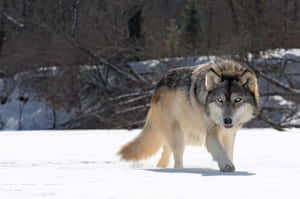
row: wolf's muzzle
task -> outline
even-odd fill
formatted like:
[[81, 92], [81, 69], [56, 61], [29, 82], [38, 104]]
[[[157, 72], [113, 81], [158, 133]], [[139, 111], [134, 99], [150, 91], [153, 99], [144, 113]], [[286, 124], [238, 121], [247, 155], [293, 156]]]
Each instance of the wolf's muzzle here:
[[232, 128], [233, 126], [232, 122], [232, 118], [230, 117], [225, 117], [224, 120], [224, 127], [227, 128]]

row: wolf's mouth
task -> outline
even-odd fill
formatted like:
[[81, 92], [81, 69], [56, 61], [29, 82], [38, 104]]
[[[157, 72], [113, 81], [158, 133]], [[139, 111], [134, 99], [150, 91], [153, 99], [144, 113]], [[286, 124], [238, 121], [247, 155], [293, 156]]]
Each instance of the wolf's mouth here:
[[224, 124], [224, 127], [228, 129], [233, 127], [233, 125], [231, 124]]

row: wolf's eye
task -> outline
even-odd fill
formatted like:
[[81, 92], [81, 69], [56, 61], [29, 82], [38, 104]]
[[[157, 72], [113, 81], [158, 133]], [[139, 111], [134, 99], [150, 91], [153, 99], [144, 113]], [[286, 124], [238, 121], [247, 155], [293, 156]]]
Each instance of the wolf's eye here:
[[217, 103], [222, 104], [224, 103], [224, 100], [220, 97], [216, 99]]
[[233, 100], [235, 101], [233, 102], [238, 103], [242, 101], [242, 98], [240, 97], [238, 97]]

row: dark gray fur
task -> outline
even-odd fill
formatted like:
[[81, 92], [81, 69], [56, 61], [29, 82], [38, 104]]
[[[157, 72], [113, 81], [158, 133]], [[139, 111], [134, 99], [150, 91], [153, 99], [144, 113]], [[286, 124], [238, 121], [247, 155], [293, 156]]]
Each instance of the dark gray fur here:
[[158, 83], [156, 87], [157, 88], [164, 86], [173, 89], [181, 88], [187, 91], [188, 91], [191, 86], [192, 82], [192, 74], [194, 70], [197, 67], [181, 67], [183, 68], [179, 68], [173, 69], [167, 72], [167, 73]]
[[[207, 104], [207, 96], [204, 94], [207, 92], [201, 92], [205, 90], [204, 86], [205, 84], [205, 76], [206, 72], [211, 68], [206, 66], [204, 66], [200, 73], [196, 74], [193, 75], [193, 73], [198, 66], [194, 66], [192, 67], [182, 67], [173, 69], [167, 72], [163, 77], [158, 83], [156, 87], [157, 90], [160, 87], [165, 86], [171, 89], [182, 89], [187, 92], [185, 92], [189, 101], [190, 101], [190, 93], [193, 93], [198, 103], [203, 104]], [[238, 76], [228, 76], [225, 75], [221, 77], [223, 83], [227, 82], [226, 83], [226, 93], [228, 93], [227, 98], [228, 100], [230, 97], [232, 83], [237, 81], [238, 80]], [[250, 93], [247, 89], [243, 89], [243, 92], [247, 92], [248, 96], [251, 96], [251, 101], [255, 98], [253, 93]], [[192, 86], [193, 78], [195, 78], [194, 84], [193, 87]], [[191, 88], [192, 87], [193, 90], [190, 90]], [[208, 92], [211, 94], [211, 91]]]

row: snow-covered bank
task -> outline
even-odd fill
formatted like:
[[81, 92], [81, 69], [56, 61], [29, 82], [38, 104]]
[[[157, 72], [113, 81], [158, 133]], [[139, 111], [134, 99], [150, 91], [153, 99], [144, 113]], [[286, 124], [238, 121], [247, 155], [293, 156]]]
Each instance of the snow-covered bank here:
[[[41, 81], [47, 77], [56, 77], [63, 74], [63, 69], [58, 67], [41, 67], [38, 71], [24, 72], [7, 79], [0, 79], [0, 129], [5, 130], [15, 130], [19, 129], [26, 130], [41, 129], [86, 128], [113, 128], [111, 123], [104, 121], [100, 124], [99, 118], [86, 114], [85, 110], [92, 110], [97, 111], [106, 107], [105, 102], [107, 96], [102, 93], [104, 89], [99, 78], [96, 74], [105, 73], [112, 91], [121, 90], [127, 94], [131, 92], [141, 92], [140, 88], [133, 84], [127, 84], [127, 80], [111, 70], [107, 71], [100, 66], [82, 65], [80, 68], [80, 82], [86, 82], [86, 84], [80, 84], [75, 96], [70, 102], [76, 101], [76, 103], [63, 103], [69, 100], [69, 95], [64, 97], [60, 96], [58, 101], [56, 98], [59, 94], [52, 90], [53, 93], [46, 92], [41, 95], [42, 87], [38, 89], [37, 88]], [[281, 123], [285, 125], [297, 124], [300, 122], [299, 103], [295, 103], [299, 94], [288, 93], [285, 88], [297, 89], [300, 90], [300, 49], [276, 49], [263, 52], [258, 58], [249, 55], [249, 59], [253, 58], [252, 63], [258, 65], [260, 70], [266, 70], [267, 77], [278, 81], [287, 87], [279, 87], [260, 76], [258, 78], [261, 96], [260, 101], [263, 112], [263, 116], [270, 119], [273, 124]], [[197, 65], [221, 59], [229, 58], [229, 56], [215, 57], [217, 56], [199, 56], [197, 57], [187, 57], [169, 58], [128, 63], [132, 70], [141, 75], [146, 79], [150, 79], [154, 85], [168, 69], [181, 66], [190, 66]], [[263, 122], [255, 120], [247, 126], [250, 127], [269, 127], [268, 122]], [[151, 98], [146, 95], [131, 103], [127, 103], [125, 110], [137, 105], [137, 100]], [[135, 123], [142, 124], [142, 119], [138, 122], [136, 118], [131, 118], [131, 121], [124, 120], [124, 123]], [[105, 118], [112, 113], [117, 112], [113, 108], [109, 108], [107, 113], [101, 116]], [[68, 84], [64, 89], [65, 93], [71, 89]], [[122, 116], [115, 120], [122, 121], [126, 116]], [[53, 82], [48, 82], [50, 89]], [[118, 124], [114, 127], [127, 126]], [[58, 85], [64, 84], [64, 77], [63, 80]], [[82, 120], [87, 118], [87, 124]], [[138, 117], [146, 115], [140, 113]], [[115, 119], [109, 118], [109, 122]], [[115, 103], [110, 105], [114, 107]], [[279, 107], [281, 111], [277, 111]]]
[[284, 132], [280, 132], [269, 129], [253, 129], [251, 130], [241, 130], [238, 135], [236, 144], [235, 161], [237, 172], [233, 173], [221, 173], [204, 148], [200, 147], [186, 147], [184, 159], [185, 169], [176, 170], [171, 168], [161, 169], [153, 167], [159, 158], [159, 154], [147, 160], [136, 163], [120, 161], [116, 153], [121, 145], [133, 138], [140, 130], [130, 132], [122, 130], [80, 131], [2, 132], [0, 136], [0, 198], [7, 199], [33, 199], [38, 198], [77, 199], [101, 199], [116, 198], [125, 199], [162, 198], [166, 199], [185, 198], [273, 198], [299, 198], [298, 183], [300, 176], [300, 160], [297, 153], [300, 149], [300, 130], [295, 129]]

